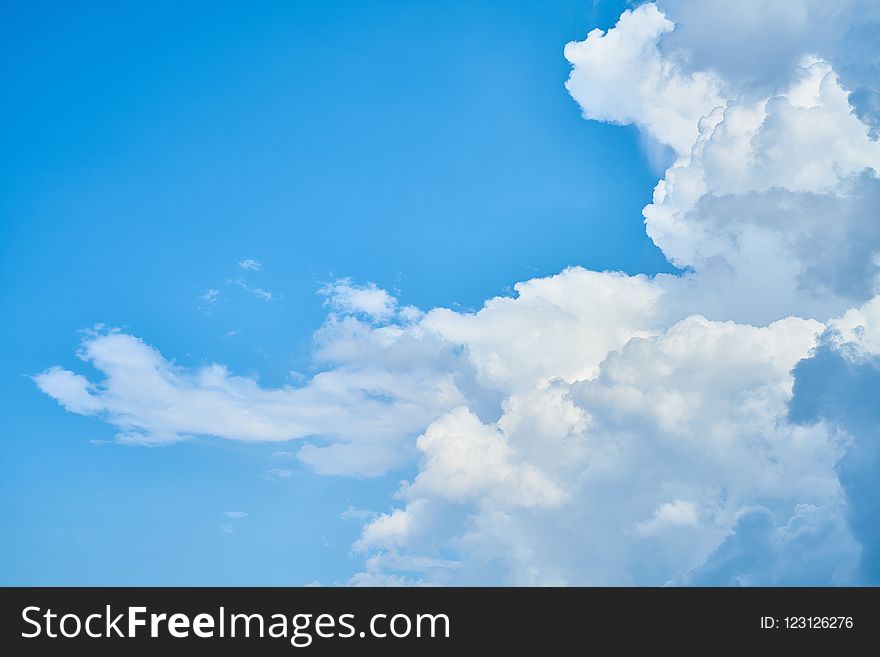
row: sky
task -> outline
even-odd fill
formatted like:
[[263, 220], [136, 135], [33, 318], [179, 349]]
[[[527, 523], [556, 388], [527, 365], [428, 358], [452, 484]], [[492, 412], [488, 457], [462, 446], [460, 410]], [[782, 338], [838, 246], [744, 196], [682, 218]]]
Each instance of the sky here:
[[878, 584], [877, 469], [880, 465], [875, 403], [880, 377], [878, 71], [877, 10], [864, 2], [669, 2], [589, 2], [153, 3], [147, 5], [5, 3], [0, 65], [8, 100], [0, 109], [5, 157], [0, 165], [0, 380], [4, 421], [0, 449], [0, 583], [32, 585], [659, 584]]

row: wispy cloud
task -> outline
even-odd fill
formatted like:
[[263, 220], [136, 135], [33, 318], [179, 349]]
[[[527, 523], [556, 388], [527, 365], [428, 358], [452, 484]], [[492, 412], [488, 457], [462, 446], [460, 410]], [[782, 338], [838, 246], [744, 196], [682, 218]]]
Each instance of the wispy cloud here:
[[357, 508], [350, 505], [345, 511], [340, 514], [340, 518], [344, 520], [362, 522], [375, 519], [378, 515], [376, 512], [364, 509]]
[[[226, 280], [225, 285], [230, 285], [238, 287], [246, 291], [259, 299], [266, 301], [271, 301], [277, 298], [277, 294], [258, 286], [252, 285], [244, 278], [244, 274], [240, 274], [230, 279]], [[204, 312], [210, 314], [214, 306], [222, 294], [221, 289], [217, 288], [210, 288], [203, 294], [198, 297], [203, 304], [201, 308]], [[237, 269], [249, 272], [257, 272], [262, 270], [262, 263], [257, 260], [248, 258], [237, 262]], [[230, 337], [238, 331], [234, 329], [229, 333]]]
[[263, 473], [262, 478], [269, 481], [281, 479], [287, 479], [293, 477], [293, 470], [282, 468], [270, 468]]
[[249, 285], [245, 280], [238, 278], [230, 281], [230, 283], [244, 289], [258, 298], [267, 301], [272, 301], [275, 297], [274, 293], [259, 287]]
[[378, 287], [372, 282], [365, 285], [359, 285], [352, 283], [351, 279], [343, 278], [322, 287], [319, 291], [325, 298], [325, 304], [337, 312], [354, 315], [358, 314], [378, 320], [386, 319], [392, 316], [397, 308], [397, 299], [383, 289]]
[[222, 516], [231, 522], [226, 522], [220, 525], [220, 530], [224, 533], [231, 534], [237, 532], [237, 522], [247, 517], [248, 513], [244, 511], [223, 511]]
[[211, 304], [215, 303], [220, 294], [220, 290], [212, 288], [202, 295], [201, 295], [200, 299], [205, 302]]
[[242, 269], [254, 271], [258, 271], [262, 269], [262, 263], [257, 260], [248, 258], [243, 260], [238, 263], [238, 267]]
[[199, 310], [206, 314], [212, 314], [217, 302], [221, 295], [221, 290], [214, 288], [209, 289], [203, 294], [198, 297], [199, 301]]

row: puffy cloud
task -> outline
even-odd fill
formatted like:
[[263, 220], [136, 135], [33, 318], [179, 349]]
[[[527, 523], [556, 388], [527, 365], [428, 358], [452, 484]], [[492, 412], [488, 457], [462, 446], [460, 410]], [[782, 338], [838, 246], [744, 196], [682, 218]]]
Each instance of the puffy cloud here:
[[373, 283], [363, 286], [353, 284], [350, 279], [340, 279], [331, 284], [326, 285], [321, 291], [326, 298], [327, 303], [333, 310], [349, 314], [355, 314], [359, 313], [374, 319], [387, 319], [395, 313], [397, 303], [396, 299], [383, 289], [379, 288]]
[[[264, 388], [253, 378], [237, 376], [218, 363], [191, 370], [177, 366], [137, 337], [118, 332], [88, 333], [78, 355], [104, 375], [97, 383], [62, 368], [51, 368], [35, 377], [39, 387], [74, 413], [99, 414], [120, 429], [118, 439], [125, 443], [162, 444], [201, 434], [244, 441], [284, 441], [300, 438], [319, 439], [300, 448], [299, 457], [319, 472], [378, 474], [401, 463], [414, 449], [411, 442], [433, 419], [468, 400], [477, 411], [491, 416], [507, 393], [542, 377], [587, 375], [610, 348], [619, 346], [635, 335], [646, 334], [653, 305], [661, 290], [647, 278], [597, 273], [577, 268], [548, 279], [518, 284], [519, 299], [494, 298], [478, 313], [466, 315], [438, 308], [415, 320], [405, 309], [393, 314], [397, 302], [384, 290], [341, 282], [328, 292], [333, 312], [316, 335], [316, 364], [326, 369], [299, 387]], [[574, 360], [569, 344], [577, 339]], [[570, 294], [579, 300], [574, 305], [566, 302]]]
[[[674, 164], [655, 188], [653, 203], [644, 209], [648, 234], [674, 263], [702, 274], [699, 282], [705, 296], [713, 296], [724, 280], [726, 311], [735, 319], [765, 322], [787, 313], [827, 318], [867, 299], [877, 292], [878, 255], [880, 251], [880, 223], [868, 220], [876, 207], [880, 185], [875, 173], [880, 166], [880, 142], [870, 140], [867, 127], [854, 116], [834, 72], [824, 62], [814, 62], [800, 69], [800, 77], [785, 93], [752, 103], [732, 102], [704, 118], [690, 157]], [[705, 312], [707, 301], [696, 304]]]
[[[851, 20], [877, 14], [855, 1], [838, 6], [809, 2], [770, 3], [758, 14], [752, 5], [737, 7], [721, 2], [700, 3], [698, 8], [673, 1], [662, 4], [672, 12], [667, 16], [651, 2], [623, 14], [616, 26], [605, 33], [596, 29], [583, 41], [568, 44], [564, 52], [573, 65], [567, 87], [588, 118], [636, 125], [651, 139], [673, 146], [678, 156], [655, 189], [653, 202], [643, 210], [648, 234], [674, 264], [700, 275], [690, 278], [690, 294], [678, 314], [694, 312], [761, 324], [791, 314], [829, 319], [876, 294], [880, 243], [878, 224], [863, 219], [876, 206], [880, 145], [874, 138], [875, 129], [853, 113], [852, 96], [833, 67], [845, 47], [852, 52]], [[871, 52], [872, 40], [855, 41]], [[717, 290], [725, 289], [726, 297], [719, 304]], [[740, 44], [750, 43], [746, 54]]]
[[476, 381], [484, 387], [509, 392], [531, 387], [537, 380], [558, 377], [570, 380], [590, 376], [607, 353], [635, 336], [650, 334], [662, 321], [657, 315], [657, 302], [664, 292], [657, 282], [645, 276], [631, 276], [610, 272], [593, 272], [576, 266], [554, 276], [517, 283], [514, 287], [516, 297], [499, 297], [489, 300], [477, 313], [460, 313], [445, 309], [431, 310], [421, 322], [421, 326], [433, 331], [449, 343], [463, 346], [470, 364], [476, 369]]
[[868, 355], [880, 355], [880, 295], [869, 301], [860, 307], [847, 310], [843, 316], [834, 320], [830, 324], [832, 331], [828, 336], [831, 341], [855, 349], [857, 353]]
[[725, 0], [705, 0], [695, 3], [684, 0], [659, 0], [657, 4], [665, 15], [676, 24], [676, 32], [669, 34], [662, 46], [664, 53], [686, 55], [690, 64], [714, 71], [740, 88], [764, 90], [786, 84], [804, 53], [827, 56], [841, 39], [859, 12], [868, 6], [869, 2], [846, 0], [830, 3], [819, 0], [751, 0], [742, 4]]
[[831, 3], [820, 0], [753, 0], [747, 3], [736, 3], [725, 0], [705, 0], [695, 3], [684, 0], [658, 0], [658, 6], [676, 25], [676, 31], [667, 35], [661, 46], [662, 50], [716, 72], [744, 91], [767, 91], [789, 82], [803, 55], [817, 55], [832, 64], [849, 92], [849, 99], [857, 115], [876, 132], [880, 122], [880, 96], [876, 82], [880, 77], [880, 55], [876, 46], [876, 36], [880, 21], [880, 7], [872, 0], [839, 0]]
[[567, 43], [564, 53], [573, 68], [566, 87], [582, 108], [585, 118], [624, 124], [635, 124], [653, 135], [659, 142], [669, 145], [680, 155], [687, 154], [697, 135], [697, 123], [701, 117], [723, 102], [720, 79], [712, 73], [703, 71], [687, 72], [676, 62], [662, 54], [658, 48], [659, 39], [676, 27], [651, 2], [632, 10], [625, 11], [615, 27], [605, 32], [594, 28], [584, 41]]
[[34, 378], [37, 384], [42, 391], [59, 401], [66, 410], [83, 415], [92, 415], [102, 410], [103, 406], [94, 394], [94, 387], [85, 377], [56, 366], [50, 368]]
[[595, 377], [573, 382], [547, 381], [528, 394], [514, 394], [505, 402], [503, 415], [490, 427], [460, 408], [433, 422], [417, 443], [423, 453], [418, 475], [398, 492], [404, 505], [368, 523], [357, 548], [400, 552], [407, 548], [426, 558], [454, 552], [462, 564], [441, 576], [445, 583], [472, 582], [489, 573], [502, 582], [538, 584], [664, 583], [680, 579], [710, 555], [733, 529], [741, 510], [757, 504], [769, 504], [776, 513], [793, 515], [799, 503], [833, 507], [843, 502], [833, 466], [841, 448], [822, 426], [799, 427], [785, 421], [792, 385], [791, 367], [809, 353], [824, 325], [811, 320], [787, 319], [763, 328], [708, 320], [695, 315], [650, 338], [635, 338], [607, 356]]
[[99, 416], [117, 427], [121, 442], [164, 443], [200, 434], [238, 440], [303, 441], [297, 456], [319, 473], [378, 474], [404, 462], [416, 466], [387, 513], [362, 513], [363, 531], [354, 548], [366, 561], [354, 584], [652, 584], [679, 583], [761, 584], [875, 582], [878, 540], [871, 524], [877, 509], [876, 357], [880, 352], [880, 225], [877, 221], [880, 153], [871, 112], [876, 92], [877, 43], [860, 33], [852, 17], [877, 18], [863, 3], [767, 2], [757, 20], [754, 5], [670, 0], [625, 11], [615, 27], [565, 46], [572, 68], [567, 87], [587, 118], [637, 126], [651, 143], [667, 144], [676, 154], [644, 212], [647, 233], [673, 263], [685, 269], [680, 275], [636, 276], [578, 268], [515, 284], [513, 296], [490, 299], [477, 312], [402, 307], [388, 291], [342, 279], [322, 288], [329, 316], [315, 335], [316, 374], [301, 385], [268, 388], [217, 365], [183, 369], [134, 336], [109, 331], [86, 336], [80, 355], [103, 376], [97, 381], [55, 366], [36, 376], [37, 385], [71, 412]]

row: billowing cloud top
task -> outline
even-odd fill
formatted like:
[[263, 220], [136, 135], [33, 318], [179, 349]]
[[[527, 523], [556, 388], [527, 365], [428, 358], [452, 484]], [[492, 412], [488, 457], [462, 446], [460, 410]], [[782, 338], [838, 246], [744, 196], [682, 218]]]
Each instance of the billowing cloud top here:
[[626, 10], [615, 27], [564, 47], [572, 68], [567, 88], [587, 119], [635, 125], [653, 142], [669, 146], [675, 156], [644, 212], [647, 233], [683, 274], [648, 277], [570, 268], [557, 275], [516, 284], [514, 296], [491, 299], [477, 312], [401, 307], [388, 291], [342, 279], [323, 288], [329, 314], [315, 338], [315, 357], [322, 371], [302, 385], [268, 389], [219, 365], [185, 371], [136, 337], [113, 331], [87, 334], [79, 355], [104, 375], [98, 382], [55, 366], [35, 377], [39, 387], [73, 413], [96, 415], [118, 427], [122, 443], [166, 443], [197, 435], [256, 441], [303, 441], [297, 455], [319, 473], [372, 475], [415, 461], [419, 473], [401, 486], [394, 511], [367, 517], [355, 550], [366, 555], [366, 569], [352, 578], [353, 583], [683, 584], [876, 583], [879, 537], [868, 520], [879, 499], [876, 393], [880, 388], [880, 220], [877, 63], [880, 45], [866, 25], [876, 24], [878, 12], [867, 3], [763, 2], [759, 18], [740, 3], [668, 1]]

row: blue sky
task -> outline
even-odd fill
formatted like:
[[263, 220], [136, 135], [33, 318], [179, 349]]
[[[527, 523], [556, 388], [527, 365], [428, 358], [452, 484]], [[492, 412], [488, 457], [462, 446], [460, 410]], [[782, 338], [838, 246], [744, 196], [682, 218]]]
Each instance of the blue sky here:
[[[670, 269], [643, 231], [639, 215], [655, 178], [643, 159], [635, 130], [585, 123], [562, 85], [568, 71], [561, 45], [617, 18], [618, 7], [587, 2], [533, 3], [302, 3], [265, 3], [257, 12], [238, 3], [153, 3], [150, 7], [9, 3], [3, 6], [3, 75], [8, 101], [0, 112], [6, 156], [0, 166], [2, 361], [4, 422], [0, 557], [4, 584], [218, 583], [293, 584], [343, 579], [353, 567], [349, 550], [359, 527], [338, 517], [351, 505], [384, 510], [401, 473], [375, 479], [318, 477], [293, 460], [270, 459], [279, 445], [246, 445], [207, 439], [153, 450], [89, 443], [112, 438], [114, 431], [94, 418], [73, 418], [36, 389], [29, 377], [58, 361], [73, 366], [81, 330], [99, 323], [132, 330], [181, 364], [218, 361], [270, 384], [282, 384], [291, 370], [310, 371], [310, 336], [324, 317], [318, 287], [339, 275], [377, 282], [413, 305], [474, 307], [519, 280], [577, 264], [639, 272]], [[277, 296], [268, 303], [227, 282], [241, 277]], [[228, 510], [247, 510], [232, 534], [221, 531]], [[200, 297], [212, 288], [222, 293], [209, 312]], [[289, 479], [262, 479], [273, 467], [295, 472]], [[236, 264], [249, 257], [262, 263], [261, 271], [241, 270]]]
[[720, 2], [317, 2], [113, 4], [7, 3], [0, 10], [0, 65], [8, 100], [0, 109], [5, 158], [0, 163], [0, 380], [4, 420], [0, 452], [0, 584], [19, 584], [840, 584], [876, 582], [877, 535], [865, 522], [876, 507], [876, 410], [870, 406], [880, 352], [880, 235], [873, 217], [880, 188], [876, 74], [880, 55], [864, 24], [880, 24], [880, 12], [857, 0], [830, 8], [815, 0], [775, 4], [761, 15]]

